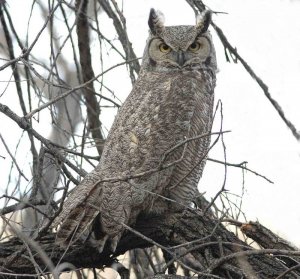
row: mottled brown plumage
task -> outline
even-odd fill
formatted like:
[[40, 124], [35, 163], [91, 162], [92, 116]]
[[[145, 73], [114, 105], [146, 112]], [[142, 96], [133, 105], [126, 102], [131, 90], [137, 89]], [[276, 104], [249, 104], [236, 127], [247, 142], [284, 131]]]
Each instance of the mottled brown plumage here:
[[[141, 72], [129, 96], [120, 110], [108, 135], [99, 165], [77, 186], [65, 203], [62, 212], [53, 225], [61, 225], [57, 235], [58, 241], [63, 242], [87, 237], [93, 228], [93, 239], [98, 239], [97, 243], [100, 252], [109, 238], [113, 251], [124, 230], [123, 224], [132, 225], [135, 221], [138, 214], [152, 212], [161, 213], [183, 209], [182, 205], [189, 205], [193, 199], [197, 189], [197, 185], [202, 173], [210, 142], [209, 133], [211, 129], [213, 108], [213, 95], [215, 84], [216, 58], [210, 34], [207, 30], [210, 19], [210, 13], [206, 12], [195, 26], [164, 26], [161, 13], [151, 10], [149, 20], [150, 34], [146, 45]], [[206, 136], [189, 141], [187, 139], [206, 134]], [[166, 200], [162, 196], [175, 201]]]

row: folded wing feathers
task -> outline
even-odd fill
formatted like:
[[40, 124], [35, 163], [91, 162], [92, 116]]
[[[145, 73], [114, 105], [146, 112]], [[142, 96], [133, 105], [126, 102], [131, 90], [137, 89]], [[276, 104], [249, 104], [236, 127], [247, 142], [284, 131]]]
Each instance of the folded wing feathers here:
[[94, 199], [99, 197], [101, 190], [101, 184], [93, 179], [89, 179], [88, 175], [71, 193], [63, 205], [63, 209], [59, 216], [53, 221], [52, 227], [56, 228], [56, 227], [60, 226], [58, 230], [57, 237], [57, 243], [63, 243], [71, 240], [76, 240], [83, 234], [84, 234], [99, 212], [96, 208], [92, 206]]

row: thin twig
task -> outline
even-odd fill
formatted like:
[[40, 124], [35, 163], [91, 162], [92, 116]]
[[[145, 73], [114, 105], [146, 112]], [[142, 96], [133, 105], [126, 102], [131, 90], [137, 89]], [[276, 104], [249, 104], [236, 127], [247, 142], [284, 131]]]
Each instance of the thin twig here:
[[35, 209], [40, 213], [44, 215], [46, 214], [42, 212], [38, 210], [39, 209], [35, 206], [41, 205], [45, 205], [46, 203], [44, 200], [40, 199], [29, 199], [28, 201], [24, 200], [21, 200], [11, 196], [5, 195], [4, 195], [0, 197], [0, 198], [4, 198], [13, 199], [17, 201], [18, 201], [18, 203], [8, 206], [5, 207], [0, 210], [0, 215], [4, 215], [9, 213], [14, 212], [18, 210], [22, 210], [22, 209], [31, 207], [31, 208]]
[[46, 139], [34, 130], [26, 119], [25, 117], [21, 118], [16, 114], [7, 106], [0, 103], [0, 112], [4, 113], [4, 114], [17, 123], [20, 127], [21, 128], [27, 131], [44, 144], [49, 150], [49, 152], [59, 160], [65, 163], [80, 175], [83, 177], [87, 174], [84, 170], [79, 169], [74, 165], [59, 152], [50, 141]]
[[46, 27], [49, 21], [52, 17], [62, 1], [58, 0], [58, 3], [53, 9], [47, 18], [41, 29], [35, 37], [35, 38], [31, 44], [27, 49], [23, 49], [23, 53], [18, 57], [11, 60], [5, 64], [0, 67], [0, 71], [4, 70], [4, 69], [13, 64], [19, 61], [23, 58], [25, 58], [28, 56], [38, 40]]
[[248, 171], [264, 179], [269, 182], [269, 183], [274, 184], [274, 182], [265, 176], [254, 171], [245, 166], [247, 163], [248, 162], [236, 163], [237, 164], [233, 163], [225, 162], [223, 161], [211, 158], [207, 158], [208, 161], [214, 162], [220, 164], [227, 164], [225, 165], [238, 168], [242, 168], [240, 169]]
[[233, 253], [222, 258], [218, 259], [208, 268], [208, 272], [211, 272], [218, 267], [226, 262], [227, 262], [235, 258], [240, 258], [240, 257], [256, 255], [266, 254], [281, 255], [300, 256], [300, 251], [295, 251], [276, 249], [265, 249], [259, 250], [253, 249], [255, 250], [242, 251], [238, 251], [240, 252]]
[[221, 139], [224, 155], [224, 159], [225, 163], [224, 165], [225, 169], [224, 174], [224, 178], [223, 183], [221, 188], [217, 193], [212, 199], [210, 203], [208, 205], [204, 210], [204, 214], [208, 213], [207, 212], [214, 203], [219, 196], [222, 192], [226, 191], [225, 188], [227, 177], [227, 166], [226, 161], [227, 163], [226, 154], [226, 148], [223, 139], [223, 133], [221, 133], [223, 128], [223, 108], [221, 100], [219, 100], [217, 104], [216, 112], [218, 110], [219, 104], [220, 106], [220, 114], [221, 118], [220, 122], [220, 132], [219, 137], [220, 135]]
[[119, 38], [120, 42], [121, 43], [123, 48], [126, 55], [126, 60], [132, 60], [130, 64], [129, 62], [130, 77], [133, 85], [135, 83], [135, 79], [134, 72], [138, 74], [140, 70], [140, 66], [136, 56], [134, 52], [130, 41], [129, 40], [126, 28], [126, 23], [123, 15], [117, 7], [115, 3], [115, 7], [119, 16], [119, 19], [118, 17], [116, 13], [115, 13], [107, 0], [98, 0], [103, 9], [106, 13], [113, 21], [114, 26]]
[[286, 278], [285, 276], [289, 273], [297, 269], [300, 269], [300, 264], [298, 264], [288, 269], [284, 272], [275, 278], [276, 279]]
[[18, 165], [17, 161], [16, 160], [12, 154], [11, 153], [8, 147], [1, 134], [0, 132], [0, 138], [7, 152], [11, 158], [19, 172], [21, 176], [23, 176], [26, 181], [29, 181], [26, 177], [24, 173], [22, 171]]
[[[28, 119], [32, 117], [33, 115], [42, 110], [53, 104], [59, 100], [78, 90], [83, 88], [91, 82], [97, 79], [108, 72], [115, 68], [129, 63], [134, 60], [128, 60], [130, 61], [125, 61], [114, 65], [96, 76], [90, 80], [82, 84], [72, 88], [69, 90], [57, 96], [48, 102], [33, 110], [26, 115], [27, 120]], [[52, 83], [53, 86], [62, 87], [61, 85], [53, 84]], [[62, 88], [66, 88], [65, 86]], [[141, 58], [136, 58], [139, 59]]]

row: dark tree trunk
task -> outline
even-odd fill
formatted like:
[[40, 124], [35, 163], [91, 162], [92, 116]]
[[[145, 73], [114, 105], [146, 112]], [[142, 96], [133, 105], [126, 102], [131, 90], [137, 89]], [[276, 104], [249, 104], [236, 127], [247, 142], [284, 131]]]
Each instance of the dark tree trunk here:
[[[236, 237], [233, 233], [229, 232], [218, 220], [209, 215], [202, 215], [199, 210], [186, 210], [169, 216], [140, 216], [133, 229], [145, 235], [144, 239], [133, 232], [127, 230], [121, 240], [114, 255], [110, 254], [106, 248], [100, 256], [96, 249], [91, 247], [87, 244], [75, 243], [67, 249], [59, 247], [55, 244], [55, 234], [52, 233], [42, 237], [34, 244], [29, 241], [26, 249], [23, 242], [16, 238], [0, 244], [0, 260], [1, 272], [19, 274], [35, 274], [33, 262], [28, 253], [29, 248], [36, 263], [45, 272], [50, 270], [40, 251], [45, 252], [56, 267], [59, 263], [67, 262], [78, 268], [101, 268], [111, 265], [117, 256], [135, 248], [144, 248], [154, 245], [146, 240], [146, 236], [164, 247], [174, 257], [176, 252], [178, 263], [186, 265], [199, 272], [201, 278], [276, 278], [292, 266], [291, 256], [300, 254], [300, 252], [274, 249], [263, 250], [255, 250]], [[300, 273], [286, 273], [285, 278], [300, 278]], [[189, 244], [175, 249], [170, 248], [173, 246], [190, 243]], [[284, 261], [283, 253], [290, 254], [288, 260]], [[280, 260], [276, 258], [276, 254], [280, 254]], [[179, 255], [186, 252], [188, 255]]]

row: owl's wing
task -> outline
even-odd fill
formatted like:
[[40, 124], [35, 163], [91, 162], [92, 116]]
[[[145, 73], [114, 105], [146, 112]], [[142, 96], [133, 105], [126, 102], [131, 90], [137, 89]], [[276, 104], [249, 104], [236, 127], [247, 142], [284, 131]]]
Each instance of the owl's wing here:
[[183, 147], [178, 148], [165, 158], [164, 156], [174, 146], [188, 137], [190, 126], [190, 121], [194, 112], [195, 103], [194, 92], [190, 87], [196, 85], [190, 82], [190, 76], [184, 79], [177, 74], [143, 73], [137, 81], [131, 93], [120, 110], [107, 139], [99, 166], [83, 180], [81, 184], [77, 186], [65, 203], [63, 210], [54, 225], [62, 224], [57, 237], [64, 241], [71, 238], [76, 238], [87, 229], [100, 212], [100, 220], [103, 232], [113, 238], [119, 238], [123, 230], [121, 224], [132, 224], [139, 212], [148, 207], [153, 200], [149, 195], [161, 192], [168, 182], [172, 174], [172, 166], [168, 169], [159, 171], [158, 167], [180, 159], [183, 151]]
[[78, 239], [84, 233], [85, 229], [83, 231], [80, 227], [85, 226], [87, 229], [97, 214], [95, 208], [90, 208], [86, 206], [86, 202], [89, 197], [94, 197], [99, 195], [100, 188], [96, 186], [100, 179], [99, 164], [91, 173], [87, 174], [80, 184], [75, 187], [71, 192], [67, 199], [64, 203], [63, 208], [61, 212], [57, 218], [53, 221], [52, 227], [56, 228], [56, 227], [60, 226], [57, 235], [57, 242], [63, 245], [68, 241]]

